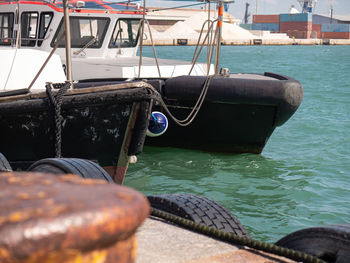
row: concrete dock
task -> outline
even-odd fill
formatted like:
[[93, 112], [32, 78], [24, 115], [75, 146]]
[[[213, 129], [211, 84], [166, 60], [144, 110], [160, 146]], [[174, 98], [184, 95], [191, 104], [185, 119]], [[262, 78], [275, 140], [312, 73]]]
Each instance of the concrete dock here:
[[195, 233], [177, 226], [168, 223], [160, 219], [154, 218], [148, 218], [138, 230], [136, 234], [138, 245], [136, 255], [136, 263], [233, 263], [231, 262], [240, 263], [290, 263], [295, 261], [274, 255], [247, 248], [243, 248], [231, 245], [200, 234]]

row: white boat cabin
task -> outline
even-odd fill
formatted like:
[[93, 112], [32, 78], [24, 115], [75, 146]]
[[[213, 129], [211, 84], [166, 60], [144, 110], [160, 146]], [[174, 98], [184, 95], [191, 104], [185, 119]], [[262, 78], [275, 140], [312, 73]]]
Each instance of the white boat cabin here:
[[[72, 55], [72, 71], [74, 80], [119, 79], [138, 78], [139, 59], [136, 55], [138, 50], [140, 21], [142, 17], [142, 10], [136, 4], [119, 4], [97, 0], [95, 1], [69, 1], [69, 8]], [[35, 49], [45, 51], [51, 51], [64, 31], [62, 2], [28, 1], [22, 1], [18, 3], [14, 1], [0, 2], [0, 48], [16, 49], [16, 37], [19, 30], [21, 35], [20, 48], [25, 49]], [[168, 60], [159, 60], [161, 77], [165, 78], [188, 74], [191, 68], [191, 62]], [[154, 58], [143, 57], [140, 78], [158, 78], [159, 75]], [[65, 42], [64, 36], [55, 53], [60, 56], [65, 69]], [[207, 64], [196, 64], [191, 75], [206, 75]], [[18, 13], [22, 19], [19, 22]]]

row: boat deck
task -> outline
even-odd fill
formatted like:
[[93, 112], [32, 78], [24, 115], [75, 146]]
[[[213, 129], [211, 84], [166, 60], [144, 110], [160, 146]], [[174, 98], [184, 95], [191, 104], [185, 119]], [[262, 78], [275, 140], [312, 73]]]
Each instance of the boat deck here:
[[236, 73], [234, 74], [230, 74], [230, 78], [242, 79], [246, 79], [261, 80], [273, 80], [278, 81], [277, 79], [267, 76], [266, 76], [259, 74], [252, 74], [240, 73]]
[[[73, 79], [82, 80], [91, 79], [93, 75], [95, 79], [133, 78], [138, 76], [139, 64], [139, 57], [118, 57], [117, 59], [113, 58], [107, 59], [109, 58], [74, 58], [73, 63]], [[166, 78], [182, 75], [187, 75], [192, 67], [192, 62], [188, 61], [184, 61], [164, 59], [158, 59], [158, 64], [160, 68], [161, 77]], [[141, 78], [158, 78], [159, 76], [155, 59], [148, 57], [143, 57], [142, 59]], [[197, 63], [194, 68], [191, 75], [205, 75], [207, 66], [206, 64]], [[212, 65], [211, 70], [212, 72]]]
[[[91, 77], [108, 79], [119, 78], [130, 78], [137, 77], [140, 62], [139, 57], [118, 57], [117, 59], [99, 58], [91, 58], [87, 59], [83, 58], [75, 58], [73, 61], [73, 78], [81, 80], [91, 79]], [[192, 66], [192, 61], [187, 61], [164, 59], [158, 59], [158, 64], [160, 68], [161, 77], [166, 78], [184, 75], [188, 75], [188, 74]], [[142, 57], [141, 78], [158, 78], [159, 76], [155, 59], [151, 57]], [[278, 80], [272, 77], [259, 74], [251, 74], [236, 73], [230, 74], [230, 78], [252, 79], [257, 80]], [[191, 75], [206, 75], [206, 71], [207, 65], [204, 63], [196, 63]], [[213, 74], [213, 67], [212, 64], [210, 74]]]

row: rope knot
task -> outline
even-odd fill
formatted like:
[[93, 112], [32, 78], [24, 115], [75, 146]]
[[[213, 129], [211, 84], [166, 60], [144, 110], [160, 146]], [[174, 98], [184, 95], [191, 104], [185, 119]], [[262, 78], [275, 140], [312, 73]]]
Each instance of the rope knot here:
[[[54, 119], [55, 127], [54, 125], [55, 143], [55, 157], [57, 158], [61, 158], [62, 156], [62, 135], [61, 137], [62, 129], [62, 122], [64, 119], [62, 115], [61, 114], [61, 108], [63, 100], [63, 96], [66, 91], [71, 87], [71, 82], [67, 82], [63, 83], [47, 83], [46, 86], [46, 92], [48, 96], [50, 105], [52, 105], [52, 107], [54, 114]], [[54, 89], [58, 89], [58, 91], [55, 96], [52, 91]]]

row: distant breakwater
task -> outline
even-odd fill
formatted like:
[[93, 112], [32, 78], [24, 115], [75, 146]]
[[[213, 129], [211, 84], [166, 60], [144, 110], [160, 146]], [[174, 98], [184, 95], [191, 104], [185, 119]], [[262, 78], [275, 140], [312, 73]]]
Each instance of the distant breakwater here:
[[[256, 45], [350, 45], [350, 39], [265, 39], [258, 38], [254, 39], [228, 39], [222, 40], [221, 45], [237, 45], [241, 46]], [[170, 38], [165, 39], [157, 39], [153, 41], [154, 45], [161, 46], [173, 46], [188, 45], [190, 46], [197, 45], [198, 41], [197, 39], [187, 38], [176, 38], [178, 39]], [[149, 40], [145, 40], [143, 44], [146, 46], [152, 45], [152, 42]]]

